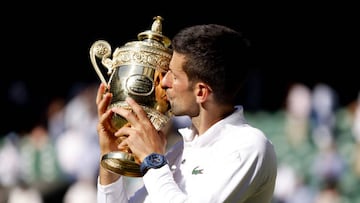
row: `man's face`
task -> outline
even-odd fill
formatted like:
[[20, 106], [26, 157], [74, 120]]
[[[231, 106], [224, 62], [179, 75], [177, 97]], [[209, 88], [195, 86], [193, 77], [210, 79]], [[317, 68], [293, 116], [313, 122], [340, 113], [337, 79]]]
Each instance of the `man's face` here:
[[167, 99], [169, 100], [173, 114], [177, 116], [185, 115], [194, 116], [198, 113], [197, 108], [198, 110], [198, 105], [196, 104], [195, 95], [192, 87], [191, 87], [186, 74], [183, 70], [183, 65], [186, 60], [185, 56], [178, 53], [174, 52], [169, 65], [169, 70], [163, 78], [161, 82], [162, 82], [162, 87], [166, 89]]

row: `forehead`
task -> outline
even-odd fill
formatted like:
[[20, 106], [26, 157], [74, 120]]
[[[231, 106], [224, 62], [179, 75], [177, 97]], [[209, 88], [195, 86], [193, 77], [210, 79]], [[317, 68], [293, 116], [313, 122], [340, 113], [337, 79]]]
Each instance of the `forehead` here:
[[178, 52], [173, 52], [173, 53], [170, 63], [169, 67], [171, 71], [176, 72], [182, 72], [183, 70], [183, 64], [185, 63], [186, 59], [185, 60], [185, 55], [177, 53]]

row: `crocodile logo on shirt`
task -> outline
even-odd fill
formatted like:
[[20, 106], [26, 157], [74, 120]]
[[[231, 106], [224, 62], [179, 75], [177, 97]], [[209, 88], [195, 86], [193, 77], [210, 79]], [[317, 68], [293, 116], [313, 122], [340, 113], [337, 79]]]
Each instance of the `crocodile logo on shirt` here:
[[195, 167], [192, 171], [192, 175], [204, 174], [203, 173], [203, 169], [199, 169], [199, 166]]

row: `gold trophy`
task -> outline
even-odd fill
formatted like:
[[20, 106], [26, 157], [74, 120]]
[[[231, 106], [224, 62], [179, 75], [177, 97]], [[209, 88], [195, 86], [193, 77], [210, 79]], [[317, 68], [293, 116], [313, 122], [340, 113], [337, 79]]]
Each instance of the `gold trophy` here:
[[[131, 97], [142, 106], [151, 122], [158, 131], [169, 121], [171, 116], [170, 109], [170, 105], [167, 100], [165, 90], [161, 87], [160, 82], [168, 69], [172, 51], [169, 47], [171, 43], [170, 39], [162, 34], [162, 17], [156, 16], [150, 30], [142, 32], [137, 35], [138, 41], [127, 42], [124, 46], [115, 49], [111, 59], [111, 46], [106, 40], [99, 40], [93, 43], [90, 49], [90, 56], [91, 62], [97, 74], [102, 82], [111, 85], [109, 90], [113, 95], [109, 108], [116, 106], [125, 108], [130, 110], [131, 108], [125, 101], [125, 97]], [[133, 177], [141, 177], [140, 166], [135, 162], [135, 158], [133, 154], [128, 151], [116, 151], [103, 155], [101, 165], [112, 172], [123, 175]], [[125, 118], [115, 114], [112, 119], [112, 125], [116, 130], [128, 123]], [[98, 65], [100, 58], [102, 66], [107, 69], [108, 81], [104, 77]]]

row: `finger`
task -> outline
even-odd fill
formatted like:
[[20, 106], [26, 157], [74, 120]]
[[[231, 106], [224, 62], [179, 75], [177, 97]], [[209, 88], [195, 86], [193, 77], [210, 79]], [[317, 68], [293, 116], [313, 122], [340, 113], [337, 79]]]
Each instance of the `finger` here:
[[122, 140], [121, 143], [119, 143], [117, 147], [118, 149], [118, 150], [130, 153], [132, 152], [128, 145], [127, 140], [126, 138]]
[[124, 137], [126, 138], [133, 133], [134, 133], [134, 129], [129, 125], [130, 126], [124, 126], [117, 130], [114, 135], [119, 138]]
[[127, 137], [126, 134], [125, 136], [121, 136], [116, 139], [116, 143], [119, 144], [123, 142]]
[[118, 148], [118, 150], [129, 153], [132, 153], [131, 149], [127, 146], [123, 145], [125, 146], [119, 145]]
[[108, 109], [108, 110], [104, 112], [106, 113], [101, 114], [99, 118], [99, 122], [100, 126], [101, 128], [101, 126], [105, 128], [104, 131], [106, 128], [108, 132], [109, 131], [115, 134], [116, 130], [111, 123], [112, 118], [114, 114], [115, 113], [110, 110], [112, 109]]
[[102, 95], [102, 98], [98, 104], [98, 115], [99, 117], [107, 110], [112, 98], [112, 94], [110, 93], [104, 93], [106, 94]]
[[103, 95], [106, 91], [107, 87], [106, 89], [106, 84], [102, 83], [101, 83], [98, 88], [96, 100], [96, 104], [99, 104], [102, 99]]
[[137, 116], [130, 108], [130, 110], [128, 109], [116, 107], [113, 107], [111, 110], [115, 113], [126, 119], [128, 121], [128, 125], [130, 125], [135, 122], [137, 121]]
[[129, 135], [130, 134], [125, 134], [124, 131], [124, 129], [123, 130], [119, 130], [122, 128], [130, 128], [132, 126], [128, 123], [127, 123], [122, 126], [124, 127], [121, 127], [121, 128], [116, 130], [116, 132], [114, 132], [114, 136], [118, 137], [117, 139], [117, 143], [119, 144], [126, 139]]
[[137, 117], [137, 118], [141, 120], [146, 119], [147, 119], [147, 114], [144, 110], [139, 104], [135, 102], [135, 100], [130, 97], [128, 97], [127, 96], [126, 101], [131, 107], [133, 111]]

